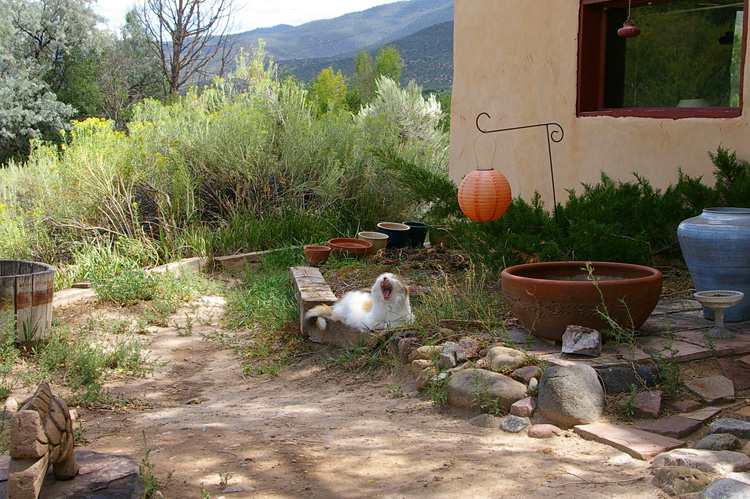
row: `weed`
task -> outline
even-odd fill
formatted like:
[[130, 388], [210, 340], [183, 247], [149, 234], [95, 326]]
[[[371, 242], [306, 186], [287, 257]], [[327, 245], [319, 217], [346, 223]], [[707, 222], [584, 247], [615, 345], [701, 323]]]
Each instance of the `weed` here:
[[193, 317], [190, 317], [186, 312], [185, 317], [185, 325], [182, 327], [175, 322], [175, 329], [177, 329], [177, 336], [191, 336], [193, 331], [194, 319]]
[[211, 497], [210, 493], [209, 492], [202, 483], [200, 487], [201, 498], [204, 499], [210, 499]]
[[630, 392], [626, 399], [622, 403], [622, 413], [628, 418], [632, 418], [634, 414], [634, 406], [635, 402], [638, 392], [636, 384], [630, 384]]
[[493, 415], [497, 415], [501, 413], [501, 409], [498, 403], [497, 397], [493, 397], [489, 392], [488, 382], [479, 375], [479, 370], [475, 368], [473, 374], [474, 393], [473, 396], [473, 406], [477, 408], [478, 413], [485, 413]]
[[448, 397], [447, 386], [451, 376], [446, 373], [438, 371], [437, 374], [431, 377], [426, 386], [426, 391], [432, 401], [439, 405], [444, 405], [447, 401]]
[[219, 473], [219, 488], [222, 489], [226, 488], [232, 476], [230, 473], [226, 472], [224, 473]]
[[151, 449], [148, 448], [145, 431], [142, 431], [145, 454], [139, 463], [139, 475], [144, 488], [141, 499], [152, 499], [157, 497], [157, 493], [161, 487], [165, 486], [170, 480], [174, 470], [168, 472], [166, 480], [161, 480], [154, 475], [154, 471], [155, 465], [150, 461]]
[[[677, 359], [679, 352], [673, 345], [674, 339], [669, 333], [662, 335], [661, 345], [663, 350], [656, 353], [655, 363], [659, 369], [663, 391], [668, 397], [673, 398], [679, 394], [681, 369]], [[667, 352], [666, 356], [663, 352]]]
[[87, 443], [87, 441], [85, 437], [86, 431], [84, 427], [79, 425], [74, 428], [73, 434], [74, 440], [75, 445], [81, 446]]
[[0, 453], [5, 454], [8, 450], [10, 443], [10, 426], [12, 415], [7, 413], [7, 409], [3, 408], [0, 414]]
[[405, 396], [403, 389], [401, 386], [386, 386], [387, 390], [388, 390], [391, 397], [394, 398], [401, 398]]

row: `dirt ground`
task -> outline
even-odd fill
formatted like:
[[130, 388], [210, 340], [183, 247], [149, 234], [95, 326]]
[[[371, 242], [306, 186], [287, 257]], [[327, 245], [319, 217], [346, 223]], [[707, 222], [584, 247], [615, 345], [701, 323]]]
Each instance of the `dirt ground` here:
[[[648, 465], [608, 446], [584, 440], [571, 432], [549, 439], [536, 439], [470, 425], [473, 413], [438, 406], [414, 388], [414, 378], [406, 368], [383, 368], [369, 373], [322, 361], [337, 352], [321, 347], [275, 375], [248, 375], [230, 349], [206, 336], [216, 336], [223, 305], [221, 297], [203, 297], [200, 306], [182, 309], [173, 316], [177, 327], [150, 328], [151, 356], [162, 364], [151, 377], [106, 385], [113, 396], [136, 402], [129, 407], [110, 410], [78, 410], [78, 423], [85, 431], [86, 443], [79, 448], [100, 452], [129, 455], [140, 461], [149, 449], [155, 475], [162, 480], [171, 477], [161, 490], [166, 498], [202, 498], [201, 486], [213, 497], [239, 498], [460, 497], [513, 498], [517, 497], [636, 498], [667, 497], [650, 483]], [[89, 311], [93, 304], [85, 303], [64, 312], [66, 319]], [[192, 334], [186, 336], [185, 321], [192, 323]], [[243, 489], [237, 492], [222, 492], [232, 486]]]

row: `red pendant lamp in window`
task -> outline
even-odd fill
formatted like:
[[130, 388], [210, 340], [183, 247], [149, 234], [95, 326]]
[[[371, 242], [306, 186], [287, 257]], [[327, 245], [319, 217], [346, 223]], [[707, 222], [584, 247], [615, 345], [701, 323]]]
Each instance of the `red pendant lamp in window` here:
[[631, 0], [629, 0], [628, 5], [628, 16], [622, 27], [618, 29], [617, 33], [619, 37], [626, 38], [632, 38], [636, 37], [640, 35], [641, 31], [634, 23], [631, 18]]
[[466, 176], [459, 187], [458, 196], [459, 205], [466, 216], [475, 222], [486, 222], [495, 220], [503, 216], [509, 208], [512, 198], [510, 185], [504, 175], [492, 168], [477, 168]]

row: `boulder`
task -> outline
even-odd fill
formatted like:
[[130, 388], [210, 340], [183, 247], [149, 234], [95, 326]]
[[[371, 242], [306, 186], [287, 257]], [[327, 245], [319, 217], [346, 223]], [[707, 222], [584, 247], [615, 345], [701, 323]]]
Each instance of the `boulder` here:
[[476, 403], [478, 393], [484, 392], [484, 396], [496, 400], [499, 408], [505, 411], [509, 411], [511, 404], [525, 397], [526, 386], [502, 374], [480, 369], [466, 369], [453, 375], [447, 385], [447, 402], [452, 406], [475, 411], [479, 409]]
[[720, 478], [710, 483], [702, 492], [701, 499], [746, 499], [750, 498], [750, 485], [730, 478]]
[[733, 451], [742, 447], [742, 442], [734, 435], [723, 433], [718, 433], [712, 434], [706, 436], [696, 443], [695, 448], [700, 449], [714, 450], [718, 451], [725, 450]]
[[650, 468], [656, 469], [668, 466], [686, 466], [698, 469], [707, 473], [725, 475], [730, 472], [750, 470], [750, 457], [739, 452], [729, 451], [715, 451], [711, 450], [678, 448], [667, 452], [662, 453], [655, 457]]
[[713, 434], [716, 433], [730, 434], [742, 439], [750, 439], [750, 422], [729, 418], [720, 418], [711, 423], [709, 429], [709, 433]]
[[495, 346], [488, 351], [487, 360], [491, 370], [497, 372], [503, 370], [515, 370], [527, 362], [526, 354], [518, 350], [500, 346]]
[[705, 472], [698, 469], [685, 466], [668, 466], [656, 470], [652, 484], [658, 487], [671, 496], [687, 494], [702, 491], [711, 481], [711, 476]]
[[556, 423], [566, 426], [591, 423], [598, 420], [601, 416], [605, 407], [604, 393], [598, 379], [596, 371], [588, 365], [575, 365], [573, 366], [557, 366], [549, 368], [544, 372], [539, 383], [537, 403], [542, 416]]

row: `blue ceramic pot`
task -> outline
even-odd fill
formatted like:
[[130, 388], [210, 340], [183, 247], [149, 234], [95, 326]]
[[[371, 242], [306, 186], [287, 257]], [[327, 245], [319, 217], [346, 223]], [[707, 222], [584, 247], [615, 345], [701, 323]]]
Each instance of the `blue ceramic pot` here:
[[413, 221], [406, 221], [402, 223], [410, 227], [408, 232], [409, 240], [409, 246], [416, 248], [423, 248], [426, 237], [429, 229], [429, 225], [421, 222]]
[[[678, 239], [686, 262], [697, 291], [720, 290], [744, 291], [745, 297], [739, 304], [726, 310], [724, 320], [730, 322], [750, 320], [750, 209], [740, 208], [706, 208], [701, 215], [682, 221], [677, 230]], [[704, 307], [704, 316], [710, 320], [714, 319], [713, 309]]]
[[410, 227], [403, 224], [391, 222], [381, 222], [377, 224], [377, 231], [384, 234], [388, 235], [389, 237], [387, 244], [387, 248], [401, 248], [405, 246], [409, 243], [409, 239], [408, 232], [410, 231]]

